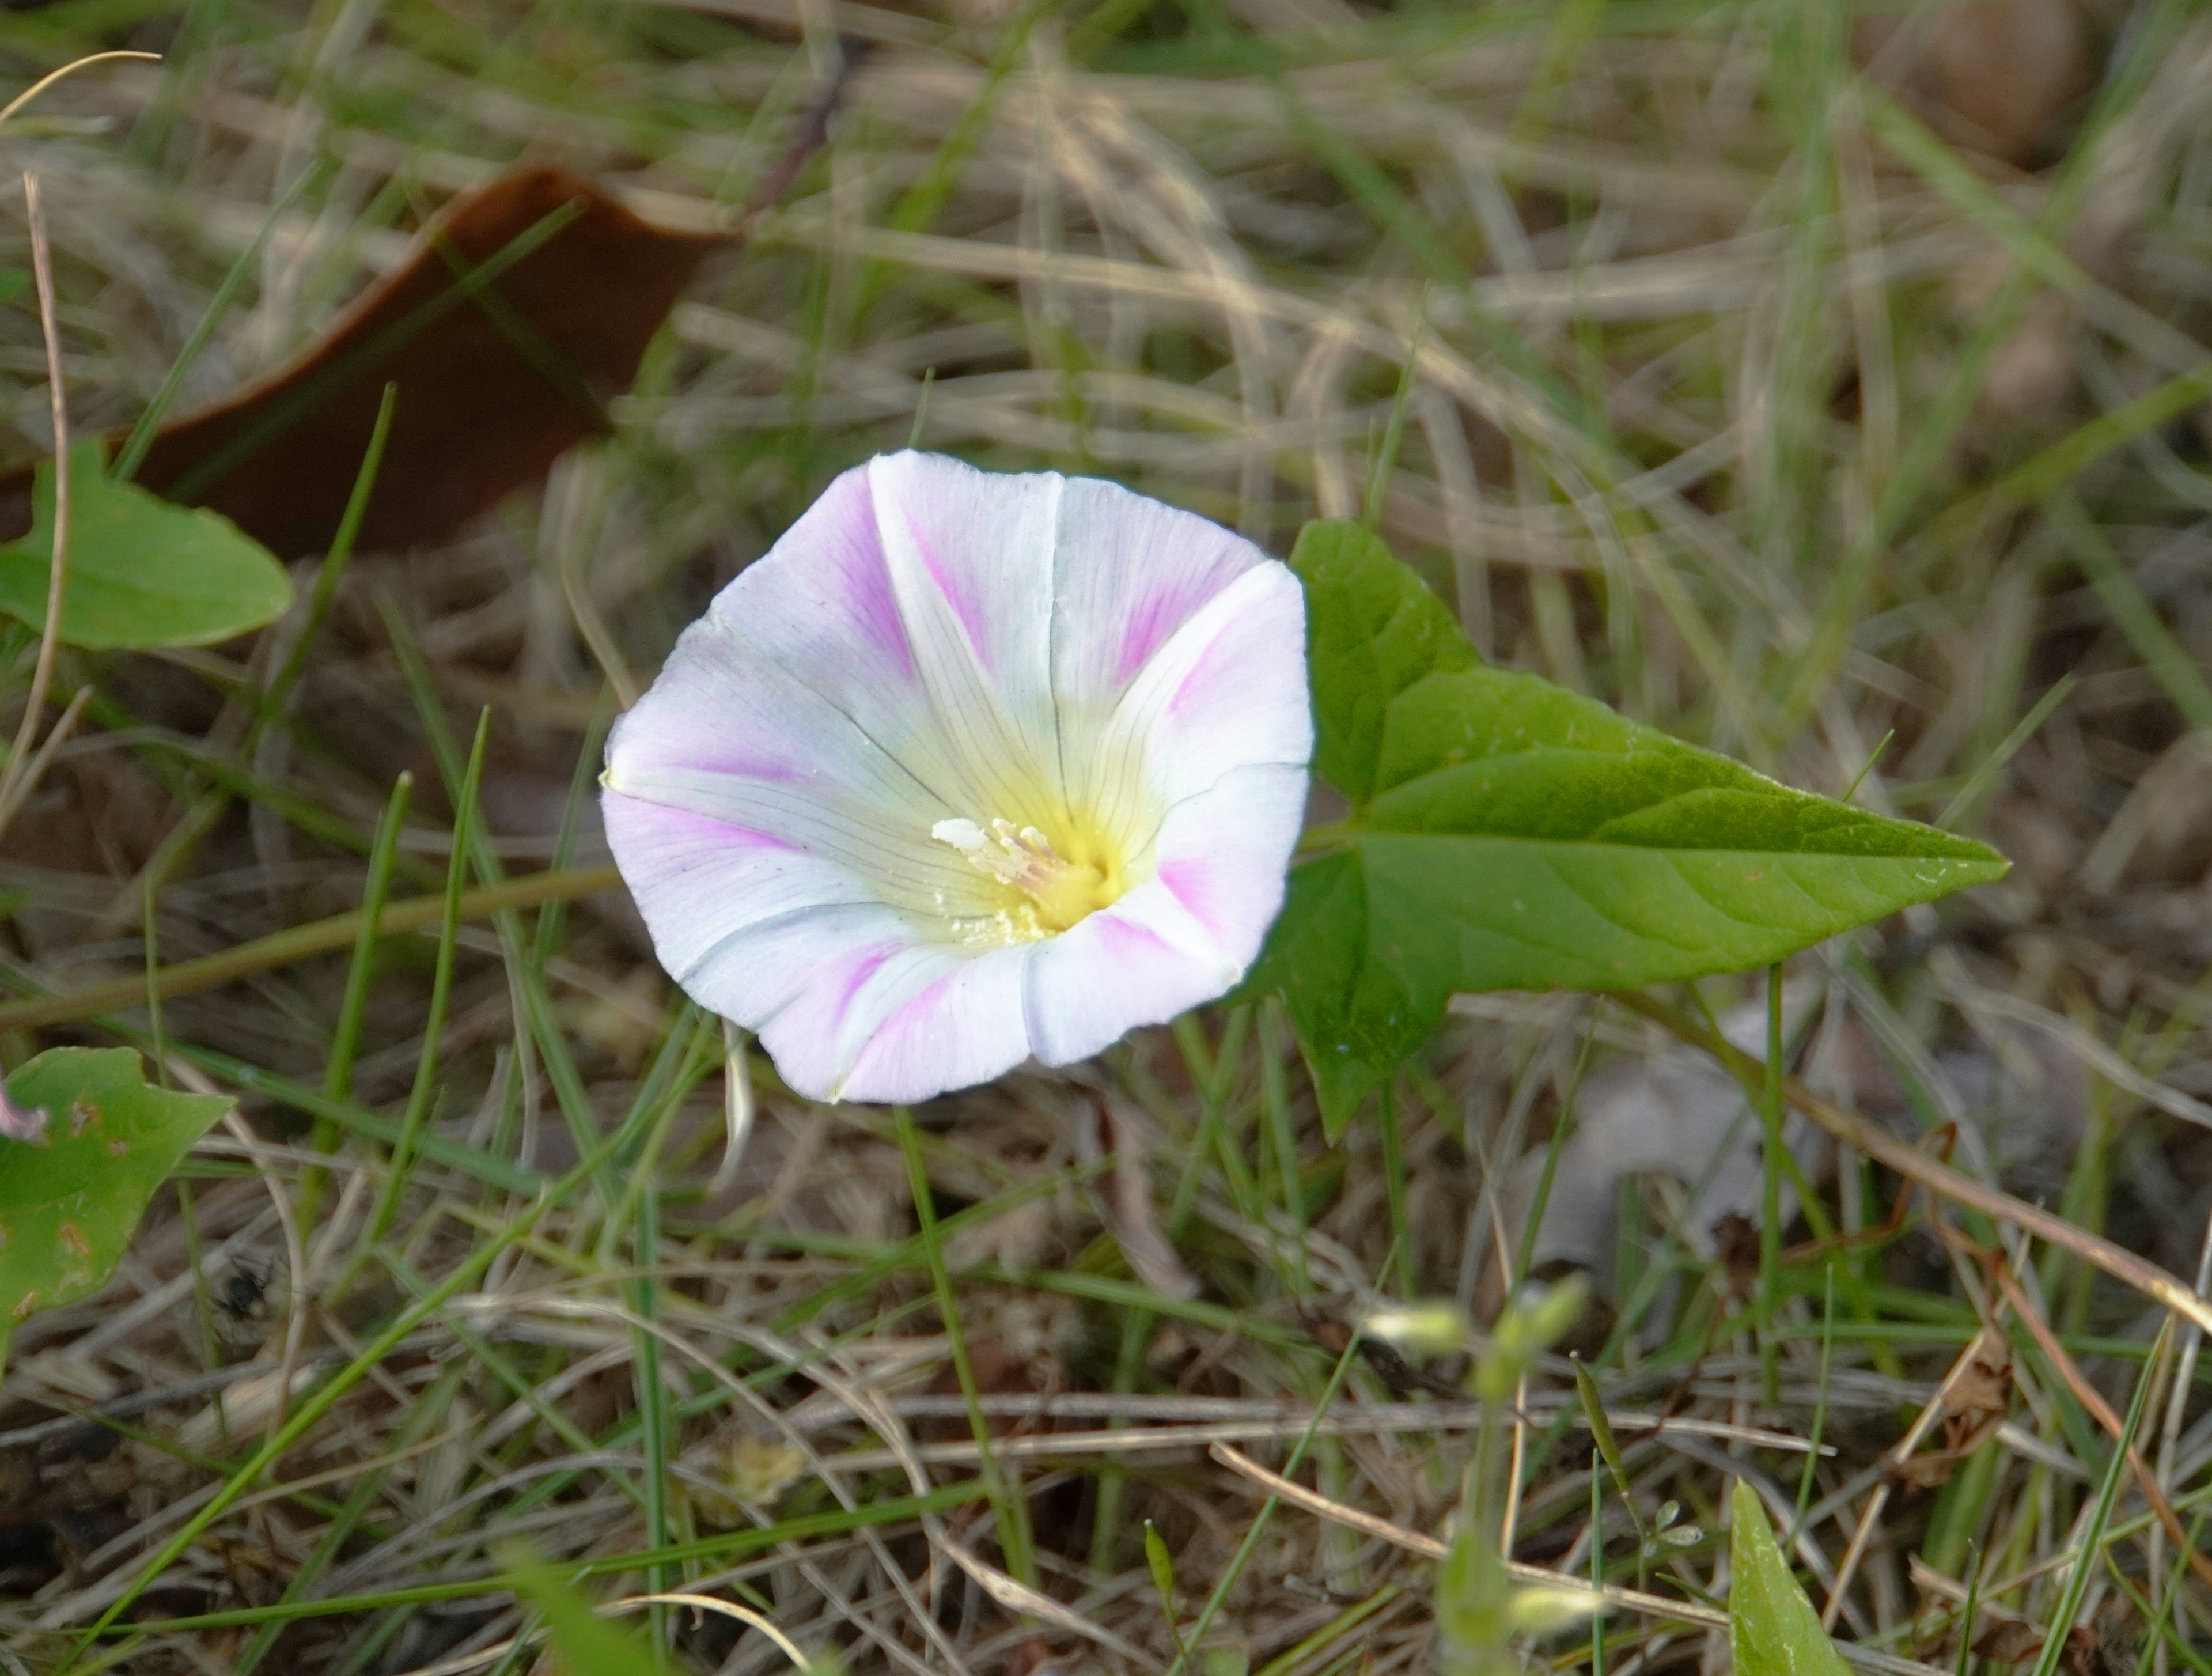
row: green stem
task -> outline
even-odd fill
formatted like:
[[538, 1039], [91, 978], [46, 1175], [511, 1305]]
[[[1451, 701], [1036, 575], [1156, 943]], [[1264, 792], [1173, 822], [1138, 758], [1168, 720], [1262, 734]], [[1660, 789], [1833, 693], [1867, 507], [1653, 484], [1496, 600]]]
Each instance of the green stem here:
[[[410, 1333], [481, 1278], [500, 1259], [631, 1141], [631, 1125], [626, 1124], [605, 1138], [503, 1228], [489, 1232], [435, 1289], [398, 1313], [328, 1381], [307, 1396], [254, 1454], [150, 1557], [100, 1616], [74, 1643], [56, 1676], [85, 1676], [84, 1655], [137, 1603], [144, 1593], [354, 1388]], [[463, 1594], [483, 1590], [480, 1579], [458, 1586]]]
[[384, 1191], [369, 1224], [368, 1242], [380, 1241], [390, 1227], [409, 1181], [416, 1138], [428, 1115], [436, 1081], [441, 1039], [450, 1002], [460, 918], [459, 904], [468, 868], [468, 836], [475, 822], [491, 714], [489, 706], [481, 711], [455, 815], [443, 920], [416, 1072], [402, 1119], [400, 1136], [392, 1147]]
[[1772, 1328], [1780, 1286], [1781, 1191], [1784, 1146], [1784, 1107], [1782, 1094], [1783, 1027], [1783, 966], [1777, 961], [1768, 970], [1765, 1063], [1761, 1110], [1765, 1128], [1763, 1161], [1758, 1315], [1765, 1393], [1769, 1405], [1778, 1400], [1778, 1346]]
[[[426, 895], [388, 905], [372, 922], [360, 911], [309, 923], [210, 955], [161, 969], [153, 989], [163, 1000], [205, 990], [355, 943], [364, 923], [374, 923], [377, 936], [391, 936], [438, 923], [445, 916], [445, 899]], [[620, 874], [613, 866], [538, 873], [460, 893], [456, 907], [464, 923], [508, 910], [590, 895], [621, 886]], [[56, 995], [0, 1004], [0, 1030], [35, 1028], [77, 1021], [145, 1003], [149, 992], [146, 978], [134, 975]]]
[[1018, 1580], [1034, 1589], [1037, 1575], [1030, 1543], [1026, 1505], [1011, 1492], [993, 1450], [990, 1427], [981, 1407], [980, 1389], [960, 1325], [956, 1291], [945, 1257], [919, 1137], [908, 1109], [902, 1106], [893, 1107], [899, 1142], [905, 1158], [916, 1221], [978, 1454], [981, 1478], [995, 1513], [1000, 1546], [1009, 1569]]
[[[1200, 1649], [1213, 1621], [1253, 1556], [1279, 1504], [1279, 1497], [1271, 1494], [1257, 1512], [1232, 1559], [1217, 1583], [1200, 1616], [1183, 1636], [1183, 1649], [1170, 1665], [1164, 1676], [1182, 1676], [1189, 1662], [1189, 1649]], [[1285, 1478], [1295, 1474], [1315, 1439], [1318, 1428], [1343, 1385], [1358, 1351], [1356, 1334], [1338, 1359], [1310, 1421], [1293, 1448], [1282, 1472]]]

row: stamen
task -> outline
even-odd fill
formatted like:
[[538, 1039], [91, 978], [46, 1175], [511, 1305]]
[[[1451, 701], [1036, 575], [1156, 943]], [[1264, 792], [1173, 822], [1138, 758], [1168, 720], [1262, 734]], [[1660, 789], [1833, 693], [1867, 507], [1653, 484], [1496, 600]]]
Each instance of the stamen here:
[[1044, 831], [1033, 825], [1018, 826], [1004, 817], [994, 817], [988, 830], [971, 820], [956, 818], [936, 822], [931, 836], [960, 852], [971, 866], [1010, 892], [1014, 899], [993, 917], [1004, 941], [1032, 941], [1060, 933], [1121, 896], [1118, 871], [1090, 860], [1071, 861], [1060, 856]]

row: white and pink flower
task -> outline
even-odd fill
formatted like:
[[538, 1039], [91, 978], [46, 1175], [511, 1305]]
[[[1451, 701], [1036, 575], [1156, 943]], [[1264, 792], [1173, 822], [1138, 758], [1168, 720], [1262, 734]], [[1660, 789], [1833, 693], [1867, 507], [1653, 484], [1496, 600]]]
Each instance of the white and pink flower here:
[[1279, 905], [1303, 814], [1311, 744], [1302, 590], [1288, 569], [1221, 527], [1100, 480], [987, 473], [943, 457], [905, 452], [848, 472], [684, 633], [657, 682], [615, 730], [604, 778], [609, 838], [665, 967], [698, 1003], [759, 1034], [787, 1084], [810, 1097], [906, 1103], [985, 1081], [1028, 1059], [1066, 1064], [1229, 990], [1255, 956]]

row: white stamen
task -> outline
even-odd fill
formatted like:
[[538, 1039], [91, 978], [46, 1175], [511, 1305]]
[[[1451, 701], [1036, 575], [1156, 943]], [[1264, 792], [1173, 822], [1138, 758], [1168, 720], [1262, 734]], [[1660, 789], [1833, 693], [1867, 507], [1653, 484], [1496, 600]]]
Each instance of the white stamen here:
[[937, 821], [931, 829], [933, 838], [972, 856], [981, 851], [987, 842], [984, 832], [973, 821], [956, 818]]

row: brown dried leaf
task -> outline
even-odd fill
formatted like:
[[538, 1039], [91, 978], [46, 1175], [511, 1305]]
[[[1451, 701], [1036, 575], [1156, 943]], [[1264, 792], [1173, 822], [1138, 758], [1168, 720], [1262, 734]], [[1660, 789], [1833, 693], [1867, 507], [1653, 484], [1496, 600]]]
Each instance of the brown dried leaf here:
[[[394, 418], [358, 543], [369, 550], [436, 540], [539, 476], [573, 443], [610, 428], [605, 403], [627, 387], [651, 338], [703, 259], [740, 241], [741, 232], [699, 234], [653, 228], [588, 182], [555, 168], [534, 167], [455, 198], [427, 227], [409, 259], [368, 289], [301, 357], [216, 407], [163, 428], [137, 472], [137, 482], [178, 502], [211, 507], [283, 558], [325, 552], [349, 497], [387, 384], [398, 387]], [[824, 141], [845, 81], [862, 50], [847, 43], [836, 70], [734, 224], [741, 230], [781, 197]], [[0, 474], [0, 539], [27, 532], [34, 461]]]
[[2012, 1383], [2012, 1363], [2008, 1350], [2002, 1342], [1992, 1344], [1986, 1338], [1967, 1368], [1954, 1383], [1943, 1421], [1944, 1452], [1963, 1457], [1995, 1433], [2008, 1409]]
[[[2045, 1643], [2045, 1630], [2027, 1619], [2004, 1618], [1990, 1624], [1976, 1637], [1972, 1649], [1977, 1655], [2014, 1665], [2029, 1662], [2040, 1654]], [[2077, 1625], [2069, 1630], [2059, 1667], [2070, 1676], [2099, 1676], [2100, 1636], [2088, 1625]]]
[[1943, 1447], [1917, 1454], [1893, 1467], [1895, 1479], [1910, 1489], [1936, 1488], [1948, 1482], [1959, 1466], [1996, 1431], [2008, 1409], [2012, 1381], [2012, 1365], [2009, 1351], [2002, 1342], [1992, 1344], [1985, 1340], [1966, 1368], [1952, 1384], [1942, 1422]]
[[2009, 1664], [2024, 1663], [2038, 1655], [2045, 1639], [2040, 1628], [2027, 1620], [2007, 1618], [1991, 1624], [1977, 1636], [1972, 1647], [1975, 1655]]
[[[391, 434], [359, 539], [365, 548], [399, 546], [436, 539], [543, 473], [568, 447], [606, 428], [605, 402], [628, 387], [647, 344], [702, 259], [730, 239], [653, 229], [586, 181], [553, 168], [531, 168], [457, 198], [429, 224], [411, 258], [364, 293], [303, 355], [218, 406], [164, 428], [139, 469], [138, 481], [175, 499], [212, 507], [284, 558], [324, 552], [337, 526], [366, 449], [385, 384], [398, 387]], [[473, 296], [463, 276], [501, 259], [507, 264]]]
[[[303, 354], [215, 407], [164, 426], [138, 467], [137, 482], [175, 501], [212, 508], [283, 558], [326, 552], [352, 490], [387, 384], [397, 387], [394, 417], [357, 545], [369, 550], [434, 541], [538, 477], [572, 444], [610, 428], [605, 404], [630, 384], [647, 346], [702, 260], [736, 244], [759, 214], [779, 199], [823, 143], [848, 77], [866, 49], [844, 42], [837, 66], [728, 233], [679, 232], [651, 226], [587, 181], [553, 168], [523, 168], [453, 199], [428, 223], [408, 259], [364, 292]], [[27, 532], [34, 461], [0, 473], [0, 540]]]
[[1898, 15], [1870, 15], [1859, 20], [1853, 41], [1858, 60], [1898, 88], [1952, 141], [2021, 167], [2034, 161], [2055, 120], [2088, 89], [2095, 75], [2087, 26], [2077, 0], [1972, 0], [1941, 8], [1924, 25], [1909, 24]]

